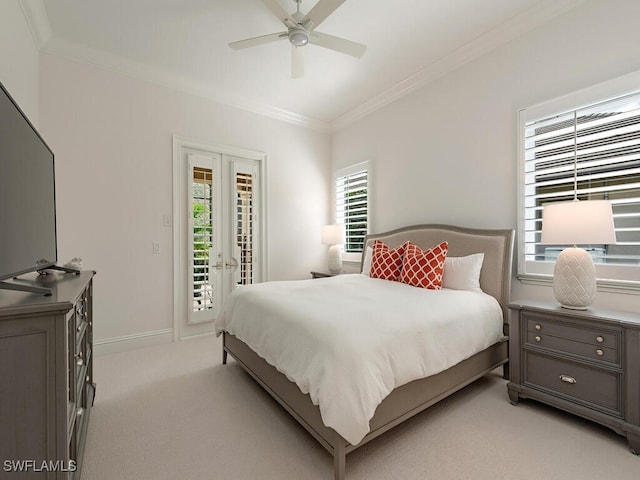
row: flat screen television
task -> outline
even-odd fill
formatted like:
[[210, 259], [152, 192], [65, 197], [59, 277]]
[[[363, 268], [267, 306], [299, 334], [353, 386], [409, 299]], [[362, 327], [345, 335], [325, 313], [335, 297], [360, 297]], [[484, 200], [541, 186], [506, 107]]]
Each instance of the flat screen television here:
[[38, 289], [21, 288], [14, 283], [1, 281], [30, 272], [55, 266], [57, 257], [54, 154], [40, 135], [0, 82], [0, 288], [5, 289], [35, 291], [41, 293], [47, 293]]

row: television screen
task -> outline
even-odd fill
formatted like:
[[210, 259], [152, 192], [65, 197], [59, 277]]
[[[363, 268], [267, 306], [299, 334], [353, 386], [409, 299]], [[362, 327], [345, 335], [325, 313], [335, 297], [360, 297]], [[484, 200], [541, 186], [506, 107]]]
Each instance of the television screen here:
[[55, 202], [54, 155], [47, 145], [2, 85], [0, 83], [0, 280], [5, 279], [56, 264], [57, 258]]

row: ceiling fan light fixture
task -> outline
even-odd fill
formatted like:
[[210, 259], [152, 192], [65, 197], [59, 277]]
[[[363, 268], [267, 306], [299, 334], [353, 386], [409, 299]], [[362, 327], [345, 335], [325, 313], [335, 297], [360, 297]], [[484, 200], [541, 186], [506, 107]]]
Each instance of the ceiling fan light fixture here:
[[308, 43], [309, 39], [308, 35], [306, 31], [302, 29], [294, 29], [290, 31], [288, 38], [291, 44], [298, 47], [306, 45]]

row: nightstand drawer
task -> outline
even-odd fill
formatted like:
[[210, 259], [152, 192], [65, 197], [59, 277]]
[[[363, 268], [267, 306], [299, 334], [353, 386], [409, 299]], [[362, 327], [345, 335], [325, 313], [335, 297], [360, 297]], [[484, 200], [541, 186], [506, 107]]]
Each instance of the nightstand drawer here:
[[576, 341], [613, 349], [617, 349], [619, 344], [620, 332], [617, 330], [610, 331], [594, 327], [586, 323], [580, 325], [567, 323], [562, 322], [558, 319], [549, 320], [542, 316], [527, 314], [523, 316], [526, 319], [527, 331], [532, 332], [537, 332], [562, 338], [570, 339]]
[[563, 353], [575, 354], [595, 361], [616, 365], [620, 365], [620, 360], [617, 349], [571, 340], [536, 331], [528, 331], [525, 344], [551, 349]]
[[591, 408], [602, 410], [609, 414], [613, 413], [618, 416], [622, 416], [622, 411], [620, 399], [620, 387], [621, 377], [618, 373], [599, 369], [556, 358], [543, 355], [536, 352], [529, 351], [525, 353], [524, 372], [524, 383], [530, 386], [543, 388], [547, 393], [564, 395], [577, 403], [581, 403]]

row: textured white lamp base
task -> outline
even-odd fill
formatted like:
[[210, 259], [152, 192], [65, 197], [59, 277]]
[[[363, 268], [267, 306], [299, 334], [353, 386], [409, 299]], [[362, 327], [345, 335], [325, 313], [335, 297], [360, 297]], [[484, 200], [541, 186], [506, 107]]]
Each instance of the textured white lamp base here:
[[335, 274], [340, 272], [342, 268], [342, 250], [339, 245], [331, 245], [328, 251], [328, 268], [330, 272]]
[[594, 302], [596, 291], [596, 276], [595, 267], [591, 255], [583, 249], [574, 247], [563, 250], [558, 257], [554, 270], [554, 294], [556, 299], [563, 307], [576, 310], [585, 310]]

